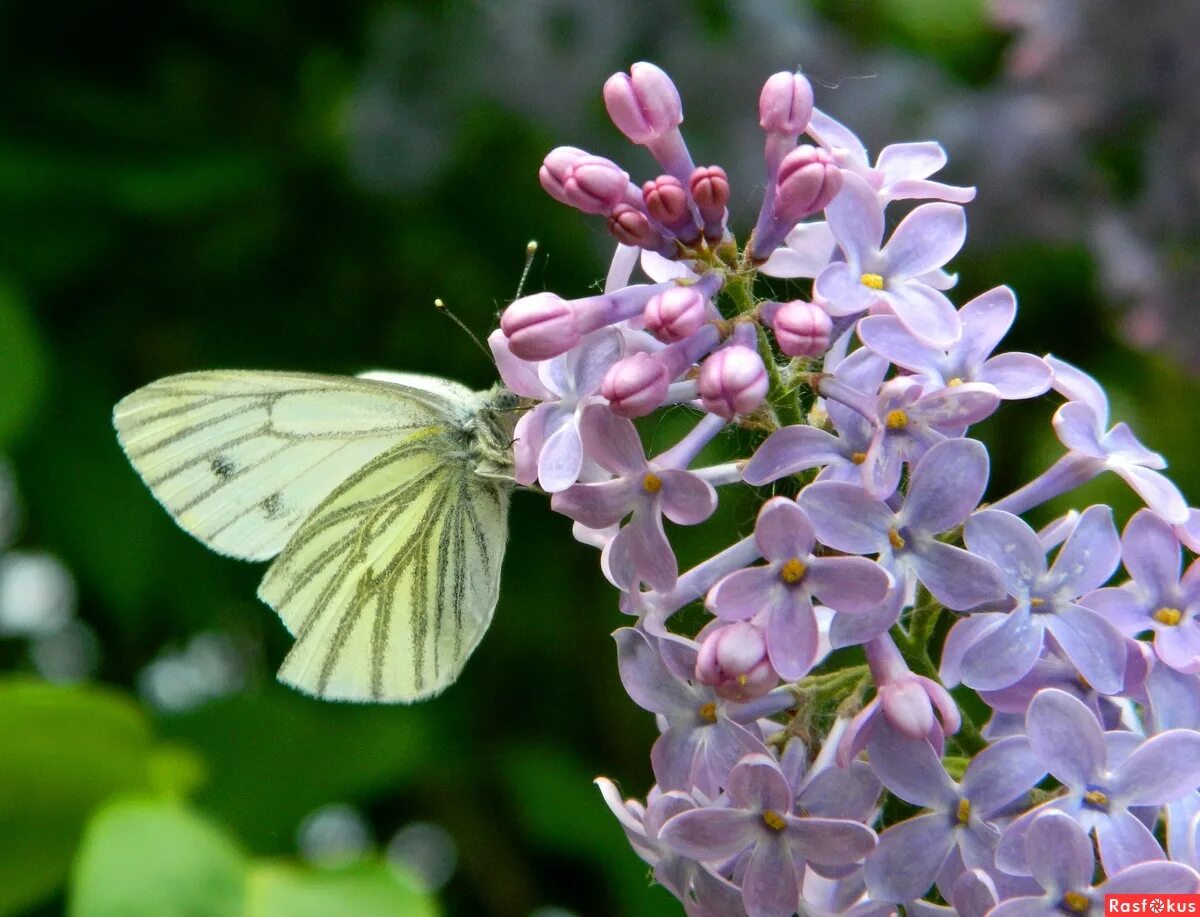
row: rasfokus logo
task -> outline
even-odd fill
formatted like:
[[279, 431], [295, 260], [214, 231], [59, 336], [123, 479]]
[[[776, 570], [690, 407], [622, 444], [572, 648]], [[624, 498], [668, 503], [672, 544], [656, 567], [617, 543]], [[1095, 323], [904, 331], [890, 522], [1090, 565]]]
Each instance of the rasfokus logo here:
[[1200, 914], [1200, 894], [1141, 894], [1110, 894], [1105, 896], [1104, 914], [1149, 914], [1153, 915], [1182, 914]]

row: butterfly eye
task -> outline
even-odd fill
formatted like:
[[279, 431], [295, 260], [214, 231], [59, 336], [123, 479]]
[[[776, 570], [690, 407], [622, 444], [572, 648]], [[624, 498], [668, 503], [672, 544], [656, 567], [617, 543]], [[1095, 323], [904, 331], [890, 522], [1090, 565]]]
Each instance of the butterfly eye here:
[[495, 409], [502, 412], [507, 412], [516, 410], [519, 406], [520, 400], [516, 394], [509, 390], [504, 388], [500, 388], [496, 392], [493, 398], [493, 404]]

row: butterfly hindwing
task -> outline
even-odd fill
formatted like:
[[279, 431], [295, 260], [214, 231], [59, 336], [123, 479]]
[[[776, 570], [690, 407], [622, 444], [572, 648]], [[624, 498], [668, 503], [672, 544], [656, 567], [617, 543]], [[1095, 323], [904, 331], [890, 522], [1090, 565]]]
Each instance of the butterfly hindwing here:
[[339, 483], [399, 442], [438, 426], [452, 406], [443, 392], [385, 381], [284, 372], [216, 371], [181, 374], [161, 379], [128, 395], [114, 408], [114, 421], [122, 447], [147, 485], [181, 527], [217, 551], [244, 559], [267, 559], [277, 554], [303, 521]]
[[381, 455], [344, 481], [301, 526], [262, 581], [258, 595], [278, 612], [297, 639], [280, 672], [280, 679], [311, 694], [335, 699], [409, 702], [436, 694], [453, 682], [489, 625], [496, 603], [506, 534], [508, 484], [476, 475], [473, 466], [439, 435], [415, 438]]

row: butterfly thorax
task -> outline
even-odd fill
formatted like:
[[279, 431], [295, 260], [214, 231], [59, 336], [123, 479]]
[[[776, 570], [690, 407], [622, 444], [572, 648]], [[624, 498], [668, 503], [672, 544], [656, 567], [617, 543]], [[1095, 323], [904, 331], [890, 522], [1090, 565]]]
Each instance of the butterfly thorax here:
[[519, 399], [509, 390], [500, 384], [477, 394], [479, 400], [463, 418], [452, 433], [479, 476], [512, 482], [514, 467], [512, 443]]

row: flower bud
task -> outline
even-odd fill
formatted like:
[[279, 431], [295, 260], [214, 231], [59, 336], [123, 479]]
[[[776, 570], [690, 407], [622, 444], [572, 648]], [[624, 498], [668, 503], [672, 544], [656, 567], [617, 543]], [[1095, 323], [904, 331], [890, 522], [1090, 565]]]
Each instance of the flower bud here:
[[608, 231], [621, 243], [657, 251], [661, 247], [662, 237], [650, 221], [646, 214], [627, 203], [623, 202], [614, 207], [607, 222]]
[[878, 688], [883, 713], [896, 729], [910, 738], [917, 739], [926, 737], [935, 724], [933, 706], [925, 687], [914, 677], [905, 677]]
[[699, 329], [707, 319], [707, 298], [693, 286], [677, 286], [656, 295], [647, 304], [644, 312], [645, 328], [663, 341], [671, 342], [685, 339]]
[[768, 132], [796, 136], [805, 131], [811, 117], [813, 106], [813, 92], [809, 81], [799, 73], [779, 72], [769, 78], [761, 91], [759, 105], [761, 127]]
[[624, 198], [629, 187], [629, 175], [609, 160], [569, 147], [560, 147], [550, 153], [545, 159], [538, 175], [543, 187], [555, 198], [586, 213], [595, 214], [608, 214]]
[[501, 329], [507, 339], [510, 352], [522, 360], [544, 360], [562, 354], [579, 342], [581, 336], [574, 311], [570, 303], [551, 292], [542, 292], [516, 300], [505, 309], [501, 317]]
[[779, 168], [775, 193], [774, 216], [777, 221], [792, 225], [812, 214], [820, 211], [833, 200], [842, 187], [842, 174], [831, 154], [824, 150], [803, 144], [785, 156]]
[[766, 694], [778, 685], [780, 679], [769, 661], [765, 636], [760, 628], [746, 620], [716, 627], [704, 638], [698, 653], [695, 672], [697, 680], [713, 687], [718, 695], [726, 699], [743, 702]]
[[671, 175], [663, 175], [653, 180], [645, 182], [642, 189], [643, 198], [649, 216], [677, 235], [694, 238], [697, 234], [694, 225], [687, 192], [680, 180]]
[[630, 418], [648, 415], [664, 403], [667, 397], [670, 380], [668, 372], [664, 366], [649, 353], [640, 352], [616, 362], [609, 370], [602, 381], [600, 392], [603, 397], [608, 400], [610, 409], [617, 415]]
[[781, 304], [775, 315], [772, 324], [780, 350], [786, 355], [795, 357], [816, 356], [823, 354], [829, 349], [832, 330], [832, 319], [818, 304], [797, 300]]
[[704, 224], [703, 231], [705, 238], [711, 243], [719, 243], [724, 235], [727, 217], [727, 207], [730, 196], [730, 187], [728, 177], [724, 169], [718, 166], [710, 166], [696, 168], [690, 176], [689, 188]]
[[683, 120], [681, 100], [676, 86], [663, 70], [651, 63], [639, 62], [631, 67], [630, 74], [618, 73], [607, 79], [603, 89], [603, 96], [608, 113], [614, 124], [635, 144], [644, 145], [653, 143], [677, 127]]
[[763, 362], [756, 351], [747, 346], [736, 343], [711, 354], [701, 367], [698, 383], [698, 391], [705, 410], [729, 420], [736, 415], [750, 413], [760, 405], [767, 394], [769, 382]]

